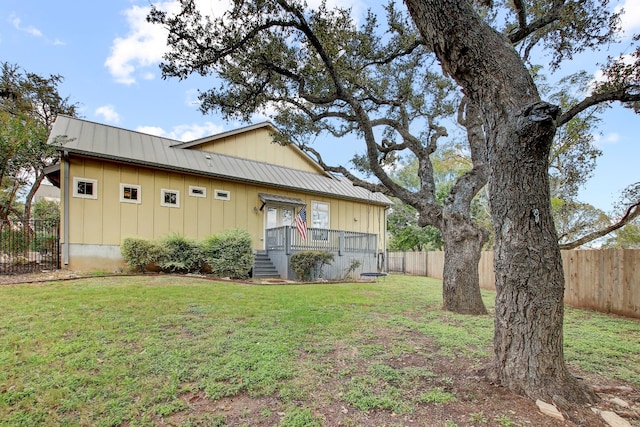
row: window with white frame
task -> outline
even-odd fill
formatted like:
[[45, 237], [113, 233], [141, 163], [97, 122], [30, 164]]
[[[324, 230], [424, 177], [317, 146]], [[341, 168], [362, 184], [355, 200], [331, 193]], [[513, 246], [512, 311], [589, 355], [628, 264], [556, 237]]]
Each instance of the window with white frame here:
[[313, 228], [317, 228], [330, 229], [330, 204], [322, 202], [318, 202], [312, 201], [312, 220], [311, 225]]
[[93, 199], [97, 199], [97, 180], [93, 179], [84, 178], [78, 177], [73, 177], [73, 197]]
[[171, 207], [178, 208], [180, 205], [180, 193], [178, 190], [166, 189], [161, 189], [161, 194], [160, 205], [166, 207]]
[[215, 199], [229, 201], [230, 199], [230, 192], [225, 190], [214, 189], [214, 197]]
[[328, 203], [320, 202], [312, 202], [312, 227], [313, 227], [311, 236], [313, 240], [320, 240], [324, 241], [328, 240], [328, 230], [330, 227], [330, 211]]
[[189, 196], [195, 197], [206, 198], [206, 189], [205, 187], [193, 186], [189, 186]]
[[141, 203], [141, 187], [140, 185], [121, 183], [120, 186], [120, 201], [126, 203], [137, 203], [137, 204]]

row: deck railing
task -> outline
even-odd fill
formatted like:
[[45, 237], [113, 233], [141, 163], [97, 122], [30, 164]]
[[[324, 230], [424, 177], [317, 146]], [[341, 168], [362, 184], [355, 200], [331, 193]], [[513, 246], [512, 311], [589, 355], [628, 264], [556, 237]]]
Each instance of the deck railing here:
[[306, 239], [303, 240], [302, 237], [295, 227], [288, 226], [266, 229], [266, 246], [267, 250], [279, 250], [289, 254], [293, 251], [314, 250], [324, 250], [337, 253], [340, 255], [344, 253], [377, 253], [377, 234], [315, 228], [308, 228]]

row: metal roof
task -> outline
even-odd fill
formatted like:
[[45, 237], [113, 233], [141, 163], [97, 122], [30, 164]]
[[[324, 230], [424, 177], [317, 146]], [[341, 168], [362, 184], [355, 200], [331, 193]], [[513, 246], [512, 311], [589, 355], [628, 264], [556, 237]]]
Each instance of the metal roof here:
[[292, 205], [304, 206], [305, 204], [302, 199], [271, 194], [265, 193], [258, 193], [259, 199], [265, 203], [269, 202], [274, 203], [278, 203]]
[[391, 201], [381, 193], [373, 193], [363, 188], [355, 186], [346, 177], [313, 173], [227, 155], [178, 147], [184, 143], [178, 141], [79, 119], [62, 115], [58, 115], [50, 135], [49, 142], [54, 143], [58, 137], [63, 138], [60, 150], [88, 157], [127, 163], [155, 168], [273, 187], [355, 200], [384, 205], [390, 205]]

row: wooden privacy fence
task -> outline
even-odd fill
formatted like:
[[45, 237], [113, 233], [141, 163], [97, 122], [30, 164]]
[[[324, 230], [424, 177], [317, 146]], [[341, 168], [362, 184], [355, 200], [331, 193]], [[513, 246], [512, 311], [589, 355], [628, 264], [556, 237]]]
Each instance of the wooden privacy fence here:
[[[562, 255], [565, 278], [565, 303], [572, 306], [631, 317], [640, 318], [640, 249], [608, 249], [604, 250], [580, 250], [562, 251]], [[439, 279], [443, 278], [444, 252], [387, 252], [387, 269], [391, 272], [401, 272], [413, 275], [420, 275]], [[493, 264], [493, 252], [484, 251], [479, 264], [480, 287], [484, 289], [495, 290], [495, 278]]]

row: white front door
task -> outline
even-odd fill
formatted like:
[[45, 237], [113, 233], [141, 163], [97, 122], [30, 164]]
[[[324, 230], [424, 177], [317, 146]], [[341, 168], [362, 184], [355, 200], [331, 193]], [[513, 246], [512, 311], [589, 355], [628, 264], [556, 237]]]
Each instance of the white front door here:
[[264, 210], [265, 212], [265, 238], [266, 236], [266, 230], [272, 228], [287, 226], [292, 226], [294, 216], [295, 208], [291, 206], [283, 206], [275, 205], [269, 206], [267, 205]]
[[294, 209], [293, 207], [273, 206], [266, 206], [266, 214], [265, 229], [273, 228], [283, 226], [291, 226], [293, 223], [293, 215]]

